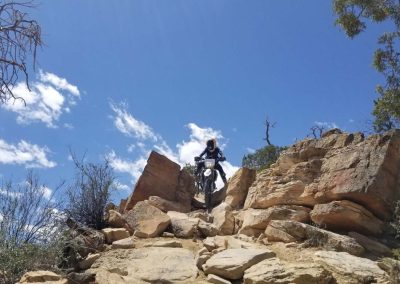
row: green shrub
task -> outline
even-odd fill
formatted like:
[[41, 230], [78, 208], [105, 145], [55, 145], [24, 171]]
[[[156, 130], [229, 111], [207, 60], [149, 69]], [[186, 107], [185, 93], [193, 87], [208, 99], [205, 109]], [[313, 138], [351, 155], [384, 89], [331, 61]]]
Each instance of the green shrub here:
[[280, 154], [283, 150], [287, 149], [287, 147], [283, 147], [272, 145], [269, 145], [257, 150], [253, 153], [244, 156], [242, 160], [242, 167], [246, 167], [260, 171], [269, 167], [279, 158]]

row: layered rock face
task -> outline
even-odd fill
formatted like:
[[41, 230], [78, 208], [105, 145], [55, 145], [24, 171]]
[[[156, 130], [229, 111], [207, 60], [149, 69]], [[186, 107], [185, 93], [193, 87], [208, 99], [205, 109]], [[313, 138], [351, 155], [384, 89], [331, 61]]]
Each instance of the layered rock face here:
[[[369, 233], [379, 234], [381, 229], [380, 222], [375, 217], [385, 221], [391, 217], [393, 201], [399, 199], [400, 173], [400, 130], [390, 131], [382, 135], [373, 135], [365, 139], [361, 133], [346, 134], [336, 129], [324, 134], [321, 139], [307, 139], [299, 142], [286, 150], [272, 167], [258, 174], [256, 180], [250, 188], [243, 208], [265, 209], [275, 205], [302, 205], [310, 207], [321, 204], [344, 200], [350, 201], [354, 204], [342, 202], [342, 212], [347, 212], [346, 214], [338, 214], [337, 206], [325, 206], [323, 211], [325, 216], [333, 215], [338, 219], [334, 221], [336, 230], [349, 230], [349, 222], [343, 222], [348, 212], [352, 211], [355, 213], [353, 220], [364, 222], [374, 221], [374, 228]], [[318, 221], [323, 219], [328, 222], [320, 224], [332, 226], [327, 218], [322, 218], [318, 211], [314, 211], [313, 218]], [[358, 231], [366, 233], [365, 227]]]
[[139, 201], [148, 200], [151, 196], [155, 196], [150, 201], [152, 205], [157, 207], [165, 212], [172, 211], [189, 212], [191, 208], [191, 201], [195, 193], [194, 179], [190, 174], [185, 171], [181, 171], [179, 165], [173, 162], [164, 156], [152, 151], [142, 174], [138, 180], [132, 193], [126, 202], [124, 208], [124, 212], [126, 212], [133, 208]]

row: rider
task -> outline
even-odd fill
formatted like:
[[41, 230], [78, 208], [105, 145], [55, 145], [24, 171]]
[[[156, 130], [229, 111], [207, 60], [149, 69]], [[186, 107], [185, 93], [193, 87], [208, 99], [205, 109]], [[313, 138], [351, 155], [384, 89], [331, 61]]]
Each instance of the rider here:
[[[225, 161], [226, 159], [223, 154], [221, 150], [216, 145], [216, 140], [214, 139], [209, 139], [206, 144], [206, 148], [204, 150], [200, 155], [201, 156], [194, 158], [200, 159], [204, 155], [206, 155], [206, 159], [215, 159], [215, 164], [214, 168], [218, 170], [222, 179], [225, 185], [227, 183], [226, 176], [225, 172], [223, 171], [222, 167], [219, 163], [219, 161]], [[204, 166], [204, 160], [203, 162], [199, 162], [197, 165], [196, 175], [199, 173]]]

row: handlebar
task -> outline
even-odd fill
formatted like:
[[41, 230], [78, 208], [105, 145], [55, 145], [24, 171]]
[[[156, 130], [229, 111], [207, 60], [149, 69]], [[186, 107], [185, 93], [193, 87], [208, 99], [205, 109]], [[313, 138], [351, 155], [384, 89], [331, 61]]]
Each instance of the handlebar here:
[[[197, 156], [198, 157], [194, 157], [194, 161], [198, 163], [198, 162], [202, 162], [206, 159], [204, 158], [202, 158]], [[215, 158], [216, 162], [221, 162], [219, 161], [223, 162], [221, 161], [226, 161], [226, 158], [224, 157], [220, 157], [216, 159]]]

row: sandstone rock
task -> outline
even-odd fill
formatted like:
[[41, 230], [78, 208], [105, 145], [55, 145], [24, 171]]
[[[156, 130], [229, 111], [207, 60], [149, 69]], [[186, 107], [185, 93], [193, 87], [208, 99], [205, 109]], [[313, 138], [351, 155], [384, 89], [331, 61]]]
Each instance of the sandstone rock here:
[[317, 251], [314, 256], [314, 261], [320, 264], [329, 270], [340, 275], [346, 279], [346, 283], [383, 283], [387, 278], [387, 274], [381, 269], [378, 266], [374, 261], [364, 258], [357, 257], [349, 254], [345, 252], [323, 251]]
[[33, 271], [27, 272], [25, 273], [17, 284], [21, 283], [42, 283], [46, 282], [56, 284], [67, 284], [69, 280], [63, 278], [55, 273], [50, 271], [38, 270], [40, 271]]
[[355, 255], [360, 255], [364, 252], [364, 248], [353, 239], [347, 236], [341, 235], [298, 222], [294, 221], [274, 220], [269, 223], [265, 233], [269, 241], [281, 241], [285, 242], [306, 241], [309, 246], [325, 247], [339, 251], [343, 251]]
[[182, 248], [182, 246], [183, 246], [181, 242], [174, 240], [170, 240], [172, 241], [157, 241], [153, 243], [145, 245], [147, 246], [145, 247], [163, 247], [178, 248]]
[[98, 253], [96, 254], [90, 254], [83, 260], [79, 262], [79, 265], [78, 265], [81, 270], [85, 270], [89, 269], [92, 265], [100, 256], [100, 254]]
[[244, 234], [250, 236], [258, 236], [265, 231], [267, 226], [271, 220], [292, 220], [302, 222], [308, 222], [310, 218], [309, 215], [310, 209], [306, 207], [293, 205], [283, 205], [279, 206], [274, 206], [267, 209], [251, 209], [245, 210], [242, 226], [239, 231], [240, 234]]
[[354, 239], [367, 250], [378, 256], [391, 256], [392, 254], [391, 250], [385, 245], [379, 242], [369, 238], [365, 236], [355, 232], [351, 232], [347, 235]]
[[170, 238], [174, 238], [176, 236], [172, 233], [168, 232], [163, 232], [162, 235], [162, 237]]
[[207, 280], [209, 283], [220, 284], [231, 284], [231, 282], [218, 276], [213, 274], [209, 274], [208, 276], [207, 274]]
[[127, 238], [131, 235], [129, 233], [126, 229], [122, 228], [105, 228], [101, 230], [105, 236], [106, 242], [109, 244], [113, 243], [115, 241]]
[[250, 188], [245, 204], [245, 208], [266, 208], [276, 205], [286, 205], [291, 204], [312, 206], [337, 200], [350, 200], [361, 205], [382, 220], [388, 219], [391, 215], [393, 207], [391, 203], [399, 198], [397, 190], [399, 184], [400, 162], [400, 130], [393, 130], [380, 135], [373, 135], [364, 140], [361, 134], [329, 133], [321, 139], [307, 139], [297, 143], [283, 152], [277, 162], [270, 168], [258, 174], [254, 183]]
[[243, 207], [249, 188], [254, 181], [256, 176], [256, 171], [252, 169], [245, 168], [241, 168], [230, 178], [226, 193], [225, 202], [229, 205], [234, 209], [239, 209]]
[[135, 207], [124, 215], [125, 219], [129, 225], [134, 231], [134, 235], [138, 237], [145, 238], [149, 238], [158, 236], [168, 227], [170, 223], [170, 219], [168, 215], [164, 213], [156, 207], [152, 206], [145, 201], [137, 203]]
[[295, 283], [304, 284], [321, 284], [325, 283], [328, 284], [333, 282], [333, 278], [330, 272], [329, 272], [320, 265], [312, 263], [291, 263], [280, 260], [276, 258], [271, 258], [262, 261], [246, 270], [243, 278], [245, 284], [258, 284], [262, 283], [281, 284]]
[[219, 206], [215, 207], [212, 211], [212, 215], [214, 218], [213, 223], [219, 231], [221, 235], [229, 235], [233, 234], [235, 226], [235, 222], [231, 207], [227, 204], [222, 202]]
[[171, 228], [172, 232], [176, 237], [183, 238], [190, 238], [194, 236], [197, 231], [197, 226], [200, 220], [201, 219], [194, 218], [190, 218], [187, 214], [179, 212], [171, 211], [167, 213], [171, 220]]
[[208, 249], [204, 247], [198, 251], [196, 255], [195, 261], [198, 268], [198, 269], [202, 269], [202, 265], [212, 256], [212, 253], [207, 250]]
[[265, 259], [275, 256], [275, 255], [272, 251], [265, 249], [228, 249], [214, 255], [203, 265], [203, 269], [206, 274], [215, 274], [221, 277], [234, 280], [242, 278], [245, 270], [248, 268]]
[[126, 238], [124, 239], [118, 240], [113, 242], [112, 245], [112, 249], [127, 249], [134, 248], [134, 240], [131, 238]]
[[[156, 196], [160, 198], [151, 200], [161, 206], [165, 206], [165, 212], [171, 209], [176, 210], [181, 210], [184, 212], [189, 212], [191, 208], [191, 201], [195, 193], [194, 178], [184, 170], [180, 171], [180, 166], [168, 159], [168, 158], [153, 151], [150, 155], [142, 174], [138, 180], [132, 193], [128, 199], [124, 211], [126, 212], [134, 207], [138, 202], [149, 199], [150, 196]], [[171, 204], [173, 208], [168, 208]]]
[[310, 214], [312, 221], [330, 230], [337, 231], [353, 231], [351, 230], [369, 235], [379, 235], [383, 232], [384, 223], [362, 206], [353, 202], [346, 200], [339, 201], [335, 201], [325, 204], [316, 204]]
[[179, 248], [151, 247], [128, 250], [114, 250], [108, 251], [102, 254], [101, 258], [99, 258], [89, 271], [96, 274], [96, 282], [100, 284], [104, 283], [193, 283], [197, 275], [197, 270], [193, 253], [187, 249]]
[[119, 228], [123, 228], [126, 222], [122, 216], [118, 211], [113, 210], [109, 210], [108, 213], [108, 217], [107, 222], [109, 226]]
[[207, 248], [208, 251], [211, 251], [215, 249], [220, 248], [226, 249], [228, 246], [228, 241], [226, 237], [222, 236], [217, 236], [213, 237], [207, 237], [203, 242], [204, 247]]
[[199, 224], [198, 224], [197, 228], [200, 234], [204, 237], [212, 237], [217, 235], [219, 231], [215, 225], [211, 223], [203, 222], [205, 221], [200, 220]]

